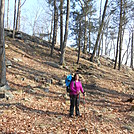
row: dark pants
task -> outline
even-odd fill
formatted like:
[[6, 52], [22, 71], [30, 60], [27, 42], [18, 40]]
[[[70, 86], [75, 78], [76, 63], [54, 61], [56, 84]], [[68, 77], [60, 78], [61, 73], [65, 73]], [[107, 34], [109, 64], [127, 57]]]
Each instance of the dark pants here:
[[74, 113], [74, 107], [75, 105], [75, 110], [76, 116], [79, 115], [80, 115], [79, 108], [80, 99], [80, 95], [70, 95], [70, 115], [73, 115]]

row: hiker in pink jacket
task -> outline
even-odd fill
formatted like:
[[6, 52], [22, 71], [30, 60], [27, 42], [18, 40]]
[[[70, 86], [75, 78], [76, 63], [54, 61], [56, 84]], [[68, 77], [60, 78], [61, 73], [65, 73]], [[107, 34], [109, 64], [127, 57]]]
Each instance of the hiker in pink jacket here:
[[83, 94], [84, 96], [84, 91], [82, 87], [82, 85], [79, 79], [79, 75], [76, 73], [74, 76], [74, 77], [70, 84], [70, 91], [71, 89], [70, 94], [70, 117], [73, 117], [74, 111], [74, 107], [75, 105], [75, 110], [76, 116], [81, 116], [80, 112], [79, 111], [80, 94], [80, 90]]

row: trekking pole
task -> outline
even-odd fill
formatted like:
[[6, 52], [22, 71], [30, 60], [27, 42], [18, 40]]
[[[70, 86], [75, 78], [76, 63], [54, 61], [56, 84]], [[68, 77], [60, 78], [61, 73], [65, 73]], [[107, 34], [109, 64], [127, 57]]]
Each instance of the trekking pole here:
[[85, 102], [86, 104], [85, 99], [85, 94], [83, 97], [84, 101], [83, 99], [84, 109], [84, 121], [85, 119]]

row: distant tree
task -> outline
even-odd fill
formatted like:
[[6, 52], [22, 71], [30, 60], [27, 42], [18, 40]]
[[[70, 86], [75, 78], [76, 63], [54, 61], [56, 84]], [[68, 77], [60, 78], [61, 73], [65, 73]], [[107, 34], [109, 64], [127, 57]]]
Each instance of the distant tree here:
[[4, 12], [5, 0], [1, 0], [0, 3], [0, 86], [6, 85], [6, 72], [5, 57], [5, 46], [4, 31]]

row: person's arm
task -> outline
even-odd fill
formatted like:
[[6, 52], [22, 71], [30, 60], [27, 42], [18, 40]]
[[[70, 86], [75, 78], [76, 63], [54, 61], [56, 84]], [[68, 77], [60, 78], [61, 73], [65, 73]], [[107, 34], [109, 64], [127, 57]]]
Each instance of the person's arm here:
[[81, 81], [80, 83], [80, 90], [84, 95], [84, 90], [83, 89]]
[[73, 80], [70, 84], [70, 87], [71, 91], [76, 92], [76, 89], [74, 87], [74, 82]]

